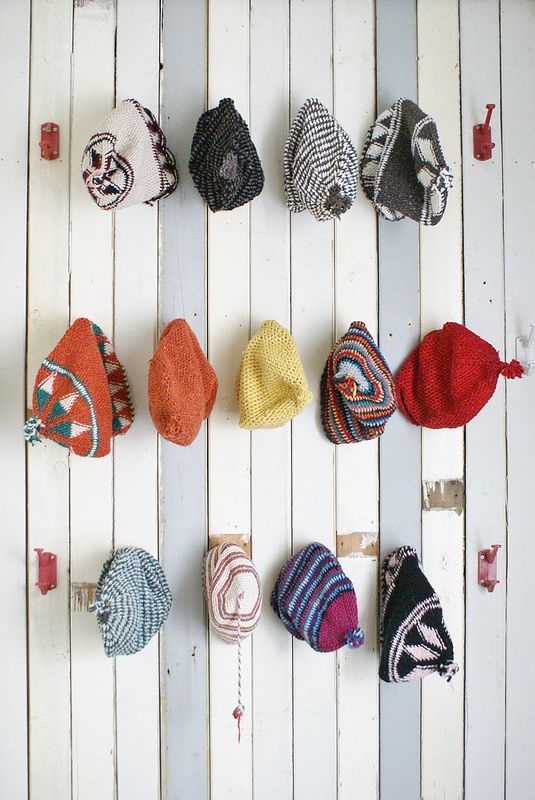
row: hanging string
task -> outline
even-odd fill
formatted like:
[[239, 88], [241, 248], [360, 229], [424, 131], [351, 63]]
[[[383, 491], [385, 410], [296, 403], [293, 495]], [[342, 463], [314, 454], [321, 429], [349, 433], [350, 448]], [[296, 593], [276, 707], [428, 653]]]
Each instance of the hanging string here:
[[244, 596], [243, 592], [238, 595], [237, 602], [237, 619], [238, 629], [237, 633], [238, 655], [238, 703], [233, 712], [233, 717], [237, 720], [238, 728], [238, 744], [241, 740], [241, 717], [243, 716], [245, 709], [242, 703], [242, 688], [241, 684], [242, 664], [241, 639], [241, 601]]

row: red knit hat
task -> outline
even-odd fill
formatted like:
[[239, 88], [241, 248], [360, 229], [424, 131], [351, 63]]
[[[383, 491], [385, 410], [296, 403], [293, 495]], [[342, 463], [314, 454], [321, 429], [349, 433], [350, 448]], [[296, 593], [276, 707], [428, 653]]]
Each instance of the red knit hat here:
[[43, 437], [50, 439], [67, 448], [77, 455], [91, 457], [100, 457], [109, 454], [111, 437], [125, 433], [130, 427], [134, 417], [126, 375], [110, 342], [98, 326], [86, 318], [78, 318], [68, 329], [54, 349], [42, 363], [35, 380], [33, 395], [33, 416], [25, 423], [25, 437], [32, 445]]
[[521, 377], [524, 371], [519, 362], [513, 359], [510, 363], [501, 361], [498, 353], [492, 345], [459, 323], [447, 322], [442, 329], [429, 332], [400, 368], [396, 380], [396, 393], [399, 407], [405, 416], [414, 424], [429, 428], [454, 428], [463, 426], [479, 413], [494, 393], [499, 375], [509, 378]]
[[218, 383], [215, 372], [207, 360], [192, 329], [184, 319], [176, 319], [167, 325], [161, 334], [156, 351], [149, 367], [148, 386], [149, 408], [155, 427], [164, 438], [176, 444], [185, 446], [191, 444], [196, 437], [203, 421], [209, 416], [215, 401]]

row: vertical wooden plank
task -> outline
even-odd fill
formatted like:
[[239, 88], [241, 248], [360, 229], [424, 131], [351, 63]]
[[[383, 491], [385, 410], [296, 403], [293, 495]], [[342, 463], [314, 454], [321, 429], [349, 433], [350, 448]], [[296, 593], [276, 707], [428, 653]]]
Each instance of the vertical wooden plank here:
[[[184, 797], [208, 798], [207, 682], [207, 646], [200, 569], [207, 541], [207, 437], [204, 425], [191, 447], [179, 447], [160, 438], [160, 545], [161, 561], [173, 592], [174, 602], [162, 635], [161, 689], [162, 693], [162, 793], [167, 800], [180, 800]], [[176, 157], [179, 176], [178, 188], [160, 207], [161, 239], [160, 272], [160, 328], [179, 316], [188, 319], [204, 350], [206, 346], [205, 258], [205, 209], [188, 173], [191, 140], [197, 119], [205, 105], [206, 25], [206, 6], [197, 0], [178, 3], [167, 0], [163, 4], [162, 27], [163, 74], [161, 120], [169, 147]]]
[[[510, 800], [528, 800], [533, 788], [526, 779], [525, 767], [535, 756], [533, 732], [535, 720], [535, 703], [531, 692], [525, 690], [530, 684], [535, 653], [533, 641], [528, 632], [532, 606], [529, 570], [535, 558], [535, 550], [532, 533], [532, 480], [535, 455], [535, 428], [532, 421], [535, 383], [531, 376], [506, 383], [507, 411], [507, 467], [508, 471], [507, 514], [507, 610], [506, 705], [506, 797]], [[529, 333], [529, 325], [535, 321], [535, 277], [533, 273], [532, 224], [527, 199], [535, 187], [535, 169], [530, 145], [535, 128], [535, 106], [529, 78], [535, 67], [533, 40], [535, 29], [535, 5], [524, 0], [501, 0], [501, 62], [502, 96], [506, 319], [507, 360], [515, 357], [515, 337]], [[503, 561], [499, 564], [500, 580], [504, 580]]]
[[[292, 640], [269, 606], [270, 594], [281, 564], [288, 558], [291, 548], [291, 425], [276, 429], [252, 431], [251, 468], [253, 558], [260, 574], [264, 590], [264, 611], [253, 640], [253, 788], [255, 800], [266, 800], [273, 797], [290, 799], [293, 793], [292, 737]], [[290, 255], [289, 214], [284, 201], [282, 159], [288, 129], [289, 59], [289, 10], [287, 0], [251, 0], [251, 134], [261, 156], [266, 182], [262, 193], [251, 206], [251, 327], [254, 332], [265, 319], [275, 319], [287, 328], [290, 324]]]
[[[209, 427], [209, 534], [249, 533], [251, 524], [250, 487], [250, 433], [239, 428], [235, 384], [240, 358], [249, 338], [250, 326], [249, 292], [250, 288], [250, 206], [246, 205], [228, 212], [208, 213], [208, 239], [209, 355], [219, 379], [219, 391]], [[210, 716], [211, 790], [213, 800], [222, 797], [250, 798], [252, 789], [252, 724], [253, 712], [251, 700], [251, 641], [242, 648], [243, 662], [242, 685], [246, 710], [240, 745], [237, 740], [237, 727], [231, 713], [236, 704], [237, 680], [237, 651], [214, 634], [210, 634]], [[222, 98], [231, 96], [244, 119], [249, 120], [249, 0], [211, 0], [209, 6], [208, 107], [215, 107]]]
[[[127, 371], [137, 418], [128, 434], [115, 442], [114, 452], [115, 520], [115, 546], [139, 546], [158, 556], [158, 509], [157, 436], [148, 411], [147, 388], [147, 367], [154, 350], [157, 327], [158, 251], [158, 204], [151, 206], [141, 205], [119, 210], [115, 215], [115, 347]], [[116, 664], [118, 798], [122, 800], [136, 795], [150, 800], [160, 797], [159, 706], [159, 673], [158, 640], [156, 636], [144, 650], [133, 656], [120, 658]], [[159, 3], [151, 0], [117, 0], [117, 21], [116, 102], [132, 96], [157, 115], [159, 107], [160, 21]]]
[[[312, 541], [320, 541], [335, 549], [334, 510], [334, 447], [323, 434], [319, 420], [319, 382], [332, 342], [334, 322], [333, 317], [333, 222], [316, 222], [308, 212], [291, 215], [291, 311], [292, 329], [314, 399], [292, 423], [293, 535], [294, 552]], [[336, 792], [337, 776], [336, 705], [336, 655], [316, 653], [303, 642], [294, 641], [294, 797], [298, 800], [314, 796], [331, 798]], [[306, 4], [292, 0], [290, 7], [291, 20], [290, 27], [290, 104], [292, 121], [307, 97], [317, 97], [332, 111], [333, 105], [332, 74], [332, 2]]]
[[[419, 320], [418, 225], [411, 220], [393, 222], [379, 219], [379, 334], [381, 349], [391, 368], [395, 372], [419, 339]], [[421, 528], [420, 505], [421, 456], [420, 445], [420, 431], [397, 413], [391, 419], [380, 444], [380, 523], [382, 556], [401, 544], [413, 545], [419, 552]], [[420, 794], [420, 682], [404, 685], [381, 684], [380, 693], [381, 725], [381, 773], [380, 784], [382, 800], [400, 799], [399, 775], [403, 775], [402, 799], [412, 800]], [[377, 83], [378, 111], [382, 112], [399, 97], [417, 98], [416, 0], [377, 0]], [[403, 453], [403, 470], [400, 469], [399, 453]]]
[[[71, 320], [85, 315], [103, 328], [111, 338], [113, 329], [113, 216], [97, 207], [89, 195], [80, 174], [81, 155], [90, 137], [113, 107], [115, 68], [115, 3], [111, 0], [95, 0], [74, 6], [70, 200], [71, 204]], [[94, 616], [84, 611], [76, 612], [71, 611], [72, 759], [73, 798], [98, 798], [113, 800], [115, 789], [115, 759], [114, 662], [104, 656], [100, 634]], [[113, 546], [113, 460], [110, 456], [102, 459], [72, 457], [70, 473], [71, 499], [71, 582], [96, 581], [103, 563]], [[99, 41], [99, 58], [95, 59], [94, 41]]]
[[[494, 397], [483, 410], [466, 428], [466, 560], [465, 795], [475, 799], [503, 795], [504, 780], [505, 679], [504, 673], [506, 560], [505, 539], [506, 471], [504, 399], [505, 383], [500, 377]], [[501, 135], [500, 124], [499, 2], [488, 1], [482, 14], [479, 0], [460, 0], [463, 157], [463, 189], [465, 292], [465, 324], [504, 353], [504, 282], [503, 259]], [[495, 145], [492, 160], [480, 164], [473, 157], [473, 125], [483, 120], [486, 102], [496, 102], [498, 111], [493, 118], [492, 132]], [[477, 585], [477, 559], [479, 550], [494, 543], [503, 544], [500, 554], [500, 583], [491, 595]]]
[[[69, 166], [72, 19], [72, 3], [67, 0], [33, 0], [32, 10], [29, 169], [28, 292], [27, 407], [31, 406], [34, 379], [43, 358], [50, 352], [67, 328], [69, 320]], [[30, 795], [71, 798], [70, 671], [69, 646], [69, 490], [68, 451], [49, 442], [37, 445], [28, 452], [28, 525], [29, 697]], [[35, 586], [36, 562], [34, 550], [37, 546], [56, 553], [58, 560], [58, 588], [43, 597]], [[41, 124], [48, 121], [58, 122], [61, 130], [61, 156], [55, 161], [41, 160], [38, 144]]]
[[[378, 556], [356, 553], [342, 560], [343, 568], [355, 585], [360, 621], [366, 636], [365, 645], [357, 652], [346, 649], [338, 651], [337, 712], [338, 734], [338, 799], [355, 797], [355, 753], [359, 753], [358, 783], [360, 795], [371, 799], [378, 796], [379, 760], [378, 613]], [[333, 0], [334, 113], [358, 149], [375, 117], [375, 11], [373, 1], [356, 4], [348, 0]], [[335, 225], [335, 287], [336, 337], [343, 335], [353, 320], [363, 320], [373, 335], [377, 337], [377, 214], [361, 191], [352, 208]], [[367, 541], [378, 541], [378, 440], [336, 447], [336, 530], [338, 537], [355, 532], [365, 533]]]
[[0, 772], [5, 795], [12, 797], [25, 797], [28, 790], [27, 705], [26, 552], [26, 504], [25, 441], [21, 434], [25, 404], [26, 306], [26, 241], [29, 91], [30, 2], [21, 2], [8, 9], [5, 4], [0, 10], [0, 60], [3, 78], [0, 88], [0, 98], [4, 109], [10, 109], [8, 125], [4, 125], [0, 177], [1, 185], [11, 188], [3, 203], [0, 228], [4, 266], [0, 281], [0, 316], [4, 325], [0, 344], [0, 405], [2, 409], [0, 428], [4, 458], [0, 460], [0, 482], [3, 498], [3, 524], [0, 536], [3, 556], [0, 566], [0, 578], [6, 600], [0, 611], [0, 626], [4, 634], [2, 665], [4, 688], [2, 705], [3, 745], [0, 751]]
[[[462, 236], [459, 53], [459, 26], [457, 6], [445, 0], [418, 0], [418, 104], [436, 120], [444, 152], [454, 175], [454, 186], [449, 195], [446, 214], [437, 227], [420, 227], [421, 336], [449, 321], [463, 322], [462, 284]], [[423, 569], [441, 600], [447, 625], [454, 643], [455, 656], [462, 669], [450, 685], [435, 674], [422, 682], [422, 798], [429, 800], [459, 800], [463, 797], [464, 705], [463, 647], [464, 643], [464, 514], [448, 509], [423, 509], [422, 514], [422, 551]], [[422, 429], [422, 481], [463, 480], [464, 466], [464, 433], [462, 428], [451, 430]]]

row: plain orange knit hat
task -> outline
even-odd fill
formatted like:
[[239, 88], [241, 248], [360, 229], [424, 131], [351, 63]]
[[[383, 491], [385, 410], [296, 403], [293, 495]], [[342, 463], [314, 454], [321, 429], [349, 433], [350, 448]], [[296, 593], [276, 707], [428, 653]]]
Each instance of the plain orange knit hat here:
[[162, 332], [153, 358], [150, 363], [148, 377], [148, 392], [150, 412], [155, 426], [162, 436], [173, 443], [185, 446], [191, 444], [197, 436], [203, 420], [209, 416], [215, 401], [218, 384], [216, 374], [206, 358], [193, 331], [184, 319], [177, 319], [169, 323]]

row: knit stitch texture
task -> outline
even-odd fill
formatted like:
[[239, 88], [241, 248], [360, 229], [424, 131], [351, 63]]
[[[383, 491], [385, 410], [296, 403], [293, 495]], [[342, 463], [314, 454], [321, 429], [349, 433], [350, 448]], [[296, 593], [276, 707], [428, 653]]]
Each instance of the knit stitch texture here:
[[392, 107], [383, 112], [369, 130], [361, 161], [361, 172], [364, 191], [379, 213], [387, 219], [395, 221], [408, 217], [424, 225], [435, 225], [440, 221], [445, 211], [448, 193], [452, 186], [453, 178], [443, 154], [435, 121], [413, 102], [401, 97]]
[[283, 425], [302, 411], [305, 405], [313, 400], [295, 342], [285, 328], [275, 321], [265, 321], [250, 342], [243, 354], [237, 381], [237, 388], [240, 416], [240, 426], [247, 429], [264, 428], [275, 428]]
[[338, 560], [330, 550], [320, 543], [313, 543], [306, 546], [288, 560], [279, 573], [271, 597], [271, 606], [286, 628], [295, 638], [304, 640], [317, 652], [331, 652], [346, 645], [353, 649], [360, 647], [364, 641], [364, 635], [359, 625], [357, 605], [353, 584], [344, 573]]
[[167, 325], [162, 332], [154, 356], [149, 365], [148, 382], [149, 409], [155, 426], [160, 434], [169, 441], [184, 446], [190, 445], [196, 437], [203, 421], [211, 412], [215, 401], [218, 384], [216, 374], [206, 358], [193, 331], [184, 319], [176, 319]]
[[83, 153], [82, 162], [82, 176], [90, 194], [98, 206], [105, 210], [119, 209], [140, 203], [151, 203], [167, 196], [175, 190], [178, 182], [178, 176], [174, 157], [167, 147], [165, 137], [153, 114], [134, 99], [128, 99], [119, 104], [102, 123], [91, 138]]
[[372, 439], [382, 434], [388, 421], [396, 408], [396, 403], [393, 378], [386, 362], [364, 323], [352, 322], [350, 328], [336, 343], [330, 354], [321, 379], [321, 422], [326, 435], [335, 444], [356, 442]]
[[192, 143], [189, 167], [195, 186], [212, 211], [231, 210], [247, 203], [261, 193], [264, 183], [264, 176], [260, 160], [246, 123], [236, 109], [232, 99], [226, 98], [221, 100], [218, 106], [203, 113], [198, 122]]
[[110, 657], [133, 654], [141, 650], [160, 629], [170, 610], [172, 599], [165, 575], [159, 563], [145, 550], [133, 547], [127, 547], [117, 551], [104, 563], [95, 593], [95, 600], [90, 610], [95, 613], [102, 637], [106, 655]]
[[436, 672], [449, 681], [459, 669], [454, 660], [453, 644], [444, 622], [442, 609], [439, 600], [420, 567], [416, 552], [412, 547], [406, 546], [399, 548], [386, 557], [382, 566], [381, 653], [379, 675], [384, 682], [405, 682]]
[[27, 441], [33, 444], [45, 437], [67, 448], [77, 455], [91, 457], [106, 456], [110, 451], [111, 438], [125, 433], [131, 426], [134, 416], [126, 375], [110, 342], [99, 327], [86, 318], [79, 318], [69, 328], [51, 353], [43, 361], [35, 379], [33, 395], [33, 417], [27, 421], [24, 431]]
[[284, 153], [284, 183], [288, 207], [291, 211], [298, 212], [308, 209], [319, 222], [339, 217], [349, 209], [355, 199], [359, 183], [359, 162], [357, 153], [347, 133], [319, 100], [309, 97], [301, 108], [292, 124]]
[[518, 361], [503, 362], [493, 346], [461, 324], [449, 322], [440, 329], [428, 333], [403, 364], [396, 377], [396, 391], [400, 409], [411, 423], [429, 428], [456, 428], [466, 424], [479, 413], [494, 393], [499, 375], [509, 378], [521, 377], [524, 371]]

